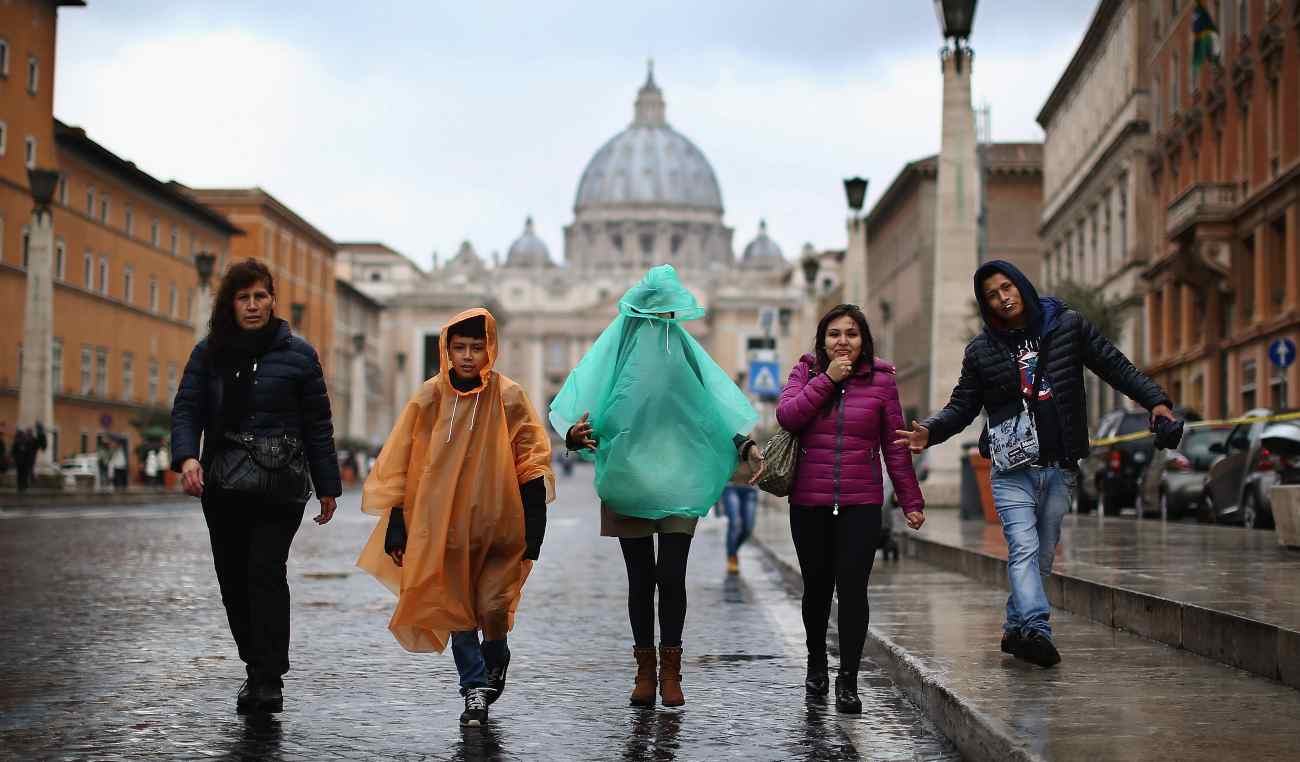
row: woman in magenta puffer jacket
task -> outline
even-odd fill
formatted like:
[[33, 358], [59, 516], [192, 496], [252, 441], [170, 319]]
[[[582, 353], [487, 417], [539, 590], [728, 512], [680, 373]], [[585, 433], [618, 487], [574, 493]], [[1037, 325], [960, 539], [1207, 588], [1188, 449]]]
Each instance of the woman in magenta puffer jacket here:
[[839, 588], [839, 637], [841, 660], [834, 693], [838, 712], [859, 713], [862, 707], [857, 692], [857, 676], [869, 614], [866, 590], [881, 529], [883, 491], [882, 454], [907, 524], [915, 530], [924, 522], [924, 503], [907, 448], [894, 443], [893, 431], [905, 426], [892, 365], [874, 357], [873, 342], [865, 316], [855, 305], [839, 305], [820, 320], [813, 349], [795, 365], [782, 392], [776, 416], [781, 426], [799, 437], [800, 455], [790, 501], [791, 530], [804, 583], [802, 610], [809, 654], [806, 687], [811, 694], [824, 695], [829, 691], [826, 633], [833, 592]]

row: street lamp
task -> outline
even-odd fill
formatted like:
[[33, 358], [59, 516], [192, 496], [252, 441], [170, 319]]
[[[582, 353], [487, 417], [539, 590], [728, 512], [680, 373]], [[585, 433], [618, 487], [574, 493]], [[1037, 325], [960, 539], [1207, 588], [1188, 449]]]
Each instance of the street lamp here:
[[210, 252], [202, 251], [194, 256], [194, 260], [199, 279], [200, 285], [207, 287], [214, 270], [216, 257]]
[[860, 213], [863, 207], [868, 186], [868, 180], [860, 177], [854, 177], [845, 179], [843, 183], [849, 207], [855, 214]]
[[815, 255], [810, 253], [804, 256], [801, 262], [801, 266], [807, 287], [811, 290], [813, 289], [820, 266], [820, 262]]
[[950, 50], [946, 44], [941, 54], [946, 58], [950, 54], [956, 56], [955, 65], [960, 72], [962, 59], [970, 56], [972, 52], [968, 45], [964, 44], [971, 34], [977, 0], [934, 0], [935, 11], [942, 30], [944, 39], [953, 41], [953, 46]]
[[355, 333], [352, 338], [354, 348], [357, 353], [362, 353], [365, 347], [366, 337], [364, 333]]
[[49, 211], [59, 177], [59, 171], [53, 170], [32, 168], [28, 169], [29, 189], [35, 205], [33, 210], [38, 216]]
[[296, 328], [300, 326], [304, 315], [306, 305], [301, 302], [294, 302], [290, 305], [292, 325]]

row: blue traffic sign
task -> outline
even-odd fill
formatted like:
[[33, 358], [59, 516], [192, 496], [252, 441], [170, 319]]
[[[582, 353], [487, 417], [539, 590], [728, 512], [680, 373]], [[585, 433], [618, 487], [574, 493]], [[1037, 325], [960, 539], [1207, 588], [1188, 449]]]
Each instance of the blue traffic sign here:
[[779, 376], [779, 366], [778, 362], [760, 361], [750, 361], [749, 369], [748, 384], [750, 392], [762, 398], [774, 398], [780, 395], [781, 387]]
[[1270, 343], [1268, 350], [1268, 354], [1272, 363], [1279, 368], [1285, 369], [1291, 366], [1296, 360], [1297, 346], [1293, 340], [1286, 338], [1279, 338]]

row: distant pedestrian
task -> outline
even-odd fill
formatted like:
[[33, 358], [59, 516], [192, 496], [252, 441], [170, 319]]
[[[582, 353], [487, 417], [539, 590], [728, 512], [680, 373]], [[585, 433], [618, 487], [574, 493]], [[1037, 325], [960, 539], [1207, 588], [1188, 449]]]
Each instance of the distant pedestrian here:
[[[682, 639], [687, 604], [685, 579], [688, 555], [697, 520], [712, 508], [739, 460], [748, 460], [757, 475], [762, 473], [762, 454], [747, 435], [758, 417], [743, 393], [680, 323], [703, 317], [706, 312], [678, 279], [673, 267], [665, 264], [652, 269], [620, 299], [619, 314], [578, 364], [551, 405], [550, 419], [556, 431], [566, 431], [566, 448], [596, 463], [595, 486], [601, 501], [601, 535], [619, 538], [629, 583], [628, 604], [637, 672], [629, 703], [639, 706], [654, 706], [656, 681], [665, 707], [685, 704], [681, 683]], [[660, 633], [657, 665], [654, 639], [656, 590]]]
[[158, 484], [161, 486], [165, 484], [165, 475], [170, 468], [171, 464], [170, 452], [165, 444], [158, 449], [157, 456], [159, 465]]
[[36, 447], [34, 437], [29, 430], [19, 429], [15, 434], [12, 451], [15, 466], [18, 490], [24, 493], [29, 487], [32, 479], [34, 462], [36, 455]]
[[804, 586], [802, 610], [808, 649], [807, 692], [822, 696], [830, 691], [826, 639], [832, 596], [838, 594], [839, 669], [835, 681], [835, 706], [840, 713], [861, 713], [857, 679], [869, 618], [867, 588], [881, 531], [883, 494], [882, 457], [908, 525], [917, 530], [924, 522], [924, 500], [906, 447], [894, 443], [892, 433], [904, 423], [893, 366], [875, 356], [872, 336], [865, 316], [856, 305], [838, 305], [820, 319], [812, 349], [796, 363], [781, 394], [776, 417], [784, 429], [798, 435], [801, 452], [790, 497], [790, 525]]
[[483, 308], [459, 313], [440, 333], [439, 350], [443, 372], [425, 382], [404, 408], [364, 486], [362, 510], [382, 517], [357, 563], [400, 597], [388, 627], [401, 645], [411, 652], [443, 651], [450, 641], [464, 703], [460, 724], [473, 727], [486, 725], [489, 706], [504, 694], [511, 654], [507, 641], [527, 578], [544, 542], [547, 502], [555, 496], [550, 439], [521, 386], [494, 369], [500, 347], [494, 318]]
[[332, 519], [341, 486], [329, 400], [318, 353], [308, 342], [293, 334], [287, 322], [275, 316], [275, 283], [269, 268], [253, 258], [231, 265], [218, 286], [206, 337], [196, 345], [185, 368], [172, 410], [171, 469], [180, 472], [186, 493], [201, 498], [222, 599], [236, 645], [248, 677], [236, 696], [240, 712], [277, 712], [283, 709], [283, 675], [289, 671], [290, 619], [286, 561], [313, 486], [321, 507], [314, 521], [323, 525]]
[[151, 449], [147, 453], [145, 460], [144, 467], [145, 477], [148, 483], [152, 485], [156, 484], [160, 473], [158, 454], [156, 450]]
[[738, 551], [751, 536], [756, 518], [758, 495], [757, 488], [750, 483], [752, 473], [747, 464], [741, 463], [730, 481], [723, 490], [720, 503], [727, 522], [725, 547], [726, 557], [726, 570], [728, 574], [739, 574]]
[[125, 444], [119, 444], [113, 448], [109, 463], [114, 488], [119, 490], [126, 489], [129, 481], [128, 462], [128, 457]]
[[1009, 594], [1000, 650], [1045, 668], [1060, 662], [1049, 622], [1050, 610], [1042, 579], [1050, 575], [1062, 522], [1077, 487], [1078, 460], [1090, 454], [1084, 380], [1085, 367], [1151, 411], [1152, 419], [1174, 420], [1167, 394], [1139, 370], [1085, 317], [1053, 297], [1040, 298], [1031, 281], [1014, 265], [1000, 260], [983, 264], [973, 275], [974, 294], [982, 310], [984, 330], [967, 344], [959, 380], [946, 406], [921, 424], [913, 421], [910, 432], [899, 427], [897, 441], [918, 453], [963, 431], [983, 409], [987, 421], [980, 439], [980, 453], [993, 461], [992, 494], [1007, 544]]

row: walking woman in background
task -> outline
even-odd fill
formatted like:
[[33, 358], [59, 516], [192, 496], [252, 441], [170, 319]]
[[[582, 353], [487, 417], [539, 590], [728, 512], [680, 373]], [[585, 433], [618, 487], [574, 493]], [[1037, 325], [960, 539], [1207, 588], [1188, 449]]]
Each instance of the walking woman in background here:
[[550, 408], [553, 427], [566, 433], [566, 447], [596, 464], [595, 488], [601, 500], [601, 535], [619, 538], [629, 582], [628, 609], [638, 670], [629, 702], [635, 706], [654, 706], [656, 685], [655, 592], [659, 594], [658, 613], [660, 632], [658, 687], [665, 707], [685, 704], [681, 683], [682, 638], [687, 604], [685, 580], [688, 555], [696, 523], [717, 501], [738, 460], [748, 460], [756, 476], [761, 475], [762, 455], [747, 435], [758, 415], [732, 380], [679, 323], [705, 316], [705, 311], [679, 280], [671, 264], [653, 268], [619, 300], [619, 314], [571, 373]]
[[313, 486], [320, 502], [319, 525], [331, 520], [341, 485], [328, 397], [318, 354], [309, 343], [292, 333], [287, 322], [275, 316], [275, 284], [265, 264], [250, 258], [231, 266], [220, 283], [210, 319], [208, 336], [196, 345], [187, 364], [172, 408], [172, 469], [181, 473], [185, 492], [202, 499], [223, 605], [248, 678], [237, 695], [237, 710], [277, 712], [283, 708], [282, 677], [289, 669], [289, 591], [286, 576], [287, 556]]
[[836, 708], [843, 713], [861, 713], [861, 702], [857, 693], [857, 676], [869, 615], [867, 587], [881, 528], [883, 493], [881, 454], [909, 527], [917, 530], [924, 521], [924, 502], [907, 448], [894, 442], [894, 432], [903, 421], [893, 365], [876, 358], [867, 319], [856, 305], [837, 305], [819, 321], [812, 354], [804, 355], [791, 372], [778, 404], [777, 417], [782, 427], [798, 436], [801, 453], [790, 498], [791, 529], [804, 584], [802, 611], [808, 646], [807, 692], [824, 696], [829, 690], [826, 635], [833, 592], [839, 593], [838, 623], [840, 662], [835, 691]]

